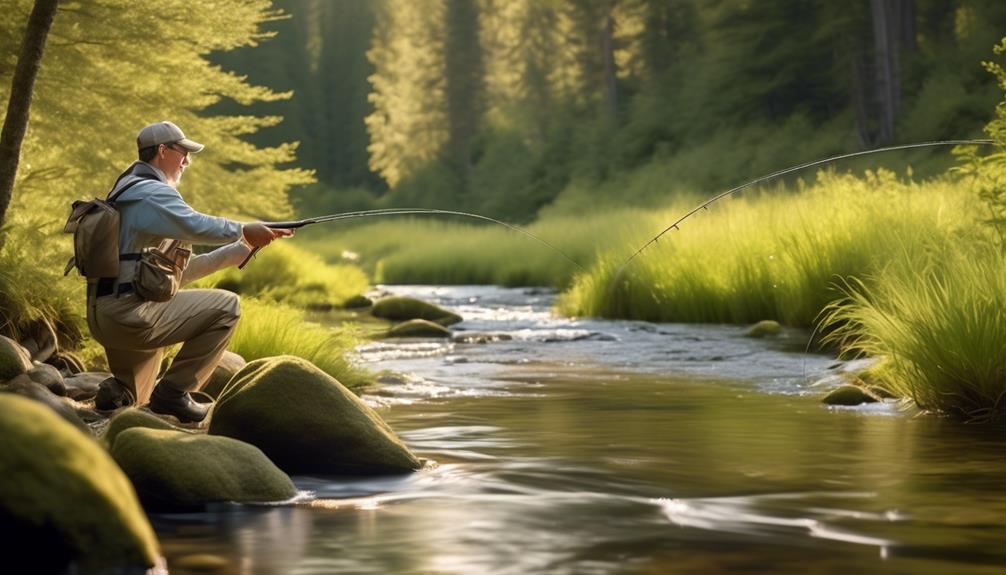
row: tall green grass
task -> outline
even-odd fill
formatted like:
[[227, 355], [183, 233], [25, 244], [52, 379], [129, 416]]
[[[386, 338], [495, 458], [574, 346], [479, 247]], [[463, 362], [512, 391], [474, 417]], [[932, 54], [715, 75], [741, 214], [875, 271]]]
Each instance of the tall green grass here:
[[303, 310], [293, 306], [246, 297], [242, 301], [242, 314], [236, 331], [227, 348], [250, 361], [256, 359], [281, 355], [294, 355], [309, 361], [350, 388], [359, 388], [373, 383], [373, 376], [364, 369], [354, 366], [349, 359], [349, 354], [358, 341], [352, 332], [345, 329], [335, 330], [305, 320]]
[[302, 307], [317, 306], [339, 306], [349, 298], [367, 291], [369, 281], [365, 273], [356, 266], [349, 264], [328, 264], [317, 255], [301, 248], [289, 241], [278, 241], [261, 250], [242, 270], [232, 267], [213, 274], [194, 283], [194, 287], [216, 287], [268, 301], [274, 301]]
[[867, 280], [849, 281], [844, 290], [846, 298], [829, 305], [822, 323], [836, 327], [829, 337], [841, 344], [845, 353], [882, 356], [887, 359], [876, 372], [886, 386], [904, 396], [911, 398], [922, 408], [974, 420], [995, 420], [1006, 413], [1006, 258], [993, 246], [966, 247], [958, 245], [946, 245], [893, 261]]
[[[379, 283], [478, 284], [567, 287], [580, 268], [560, 253], [528, 236], [502, 226], [473, 224], [435, 217], [411, 217], [393, 216], [369, 220], [367, 225], [334, 224], [328, 227], [318, 227], [298, 237], [308, 249], [323, 255], [327, 261], [337, 261], [347, 252], [359, 255], [358, 263]], [[524, 229], [552, 245], [586, 269], [596, 258], [598, 252], [643, 236], [635, 228], [641, 219], [650, 222], [645, 230], [654, 230], [658, 224], [639, 208], [579, 216], [557, 216], [534, 223]]]
[[[922, 184], [899, 180], [892, 173], [880, 172], [863, 178], [823, 173], [816, 183], [794, 194], [776, 191], [727, 200], [694, 216], [623, 268], [626, 252], [606, 254], [587, 274], [581, 274], [560, 301], [560, 309], [569, 314], [665, 321], [746, 323], [773, 318], [791, 325], [810, 326], [820, 311], [840, 294], [834, 289], [835, 279], [871, 273], [892, 260], [904, 257], [904, 250], [981, 240], [986, 233], [975, 226], [977, 209], [970, 192], [948, 177]], [[665, 213], [662, 217], [668, 224], [680, 214]]]
[[62, 345], [71, 347], [78, 344], [86, 331], [84, 281], [75, 275], [63, 277], [63, 267], [73, 250], [55, 226], [56, 222], [43, 216], [27, 214], [21, 210], [12, 210], [3, 229], [3, 244], [0, 250], [0, 333], [17, 340], [33, 331], [37, 322], [44, 319], [52, 324]]

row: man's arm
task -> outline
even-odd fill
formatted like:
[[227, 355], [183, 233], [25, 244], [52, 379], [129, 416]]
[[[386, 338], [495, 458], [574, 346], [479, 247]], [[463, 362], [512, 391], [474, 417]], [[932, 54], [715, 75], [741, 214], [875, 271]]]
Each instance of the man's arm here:
[[237, 241], [204, 254], [196, 255], [191, 258], [183, 274], [181, 281], [182, 286], [197, 280], [219, 270], [227, 267], [239, 265], [248, 255], [251, 251], [251, 246], [243, 241]]
[[199, 213], [186, 203], [173, 187], [162, 185], [152, 185], [144, 196], [137, 216], [136, 227], [146, 233], [157, 236], [173, 238], [200, 245], [218, 245], [236, 241], [242, 237], [242, 223], [233, 220]]

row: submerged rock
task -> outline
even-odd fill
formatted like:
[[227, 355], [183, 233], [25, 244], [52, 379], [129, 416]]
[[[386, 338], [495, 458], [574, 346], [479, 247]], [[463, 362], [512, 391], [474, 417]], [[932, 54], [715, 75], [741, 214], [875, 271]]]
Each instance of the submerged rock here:
[[29, 371], [33, 366], [29, 352], [19, 344], [13, 340], [4, 336], [0, 336], [0, 383], [14, 378]]
[[10, 394], [0, 394], [0, 470], [0, 513], [3, 517], [4, 562], [10, 568], [30, 566], [33, 573], [78, 572], [129, 572], [152, 567], [159, 556], [157, 540], [128, 479], [100, 445], [38, 403]]
[[483, 344], [500, 341], [509, 341], [513, 339], [512, 335], [505, 333], [466, 332], [454, 335], [452, 339], [455, 343]]
[[126, 408], [115, 414], [111, 419], [102, 437], [108, 446], [112, 447], [117, 436], [126, 430], [138, 427], [150, 429], [183, 431], [161, 417], [150, 412], [134, 408]]
[[754, 338], [762, 338], [770, 336], [777, 336], [782, 332], [782, 328], [778, 321], [770, 320], [762, 320], [750, 327], [745, 333], [745, 337]]
[[422, 319], [434, 322], [444, 326], [448, 326], [462, 321], [461, 316], [433, 304], [409, 297], [394, 296], [381, 299], [375, 302], [371, 311], [372, 316], [395, 321], [405, 321], [415, 319]]
[[413, 319], [397, 324], [390, 329], [387, 333], [387, 337], [420, 338], [451, 338], [451, 331], [439, 324], [429, 321], [421, 319]]
[[289, 477], [273, 464], [258, 448], [233, 438], [187, 433], [183, 431], [135, 427], [121, 431], [115, 438], [110, 453], [132, 482], [141, 501], [147, 506], [158, 509], [199, 507], [211, 502], [271, 502], [288, 500], [298, 493]]
[[220, 393], [234, 375], [248, 363], [241, 355], [229, 351], [225, 351], [219, 363], [213, 372], [208, 382], [201, 391], [216, 399]]
[[288, 355], [251, 361], [235, 376], [221, 394], [214, 409], [208, 433], [233, 437], [257, 446], [282, 469], [291, 474], [371, 474], [408, 472], [419, 468], [420, 464], [379, 415], [339, 382], [306, 360]]
[[880, 400], [867, 390], [861, 387], [853, 385], [842, 385], [829, 393], [822, 399], [822, 403], [829, 405], [850, 406], [859, 405], [865, 403], [874, 403]]

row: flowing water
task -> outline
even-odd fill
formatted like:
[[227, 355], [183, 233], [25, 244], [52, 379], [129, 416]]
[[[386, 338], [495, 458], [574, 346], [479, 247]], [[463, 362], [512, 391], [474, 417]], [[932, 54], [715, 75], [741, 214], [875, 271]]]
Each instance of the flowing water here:
[[451, 306], [467, 319], [456, 328], [457, 342], [387, 341], [362, 346], [359, 357], [375, 370], [390, 370], [382, 390], [365, 396], [417, 454], [436, 463], [410, 476], [360, 480], [294, 477], [297, 486], [311, 495], [300, 504], [280, 507], [220, 506], [204, 513], [156, 515], [153, 520], [172, 574], [191, 555], [210, 553], [227, 562], [213, 573], [843, 573], [1006, 573], [1006, 454], [1001, 427], [968, 426], [929, 416], [915, 417], [888, 403], [859, 408], [826, 408], [818, 401], [840, 370], [854, 367], [825, 356], [803, 354], [807, 333], [790, 331], [774, 341], [743, 338], [743, 328], [557, 318], [549, 312], [554, 295], [546, 291], [476, 287], [394, 287], [388, 289]]

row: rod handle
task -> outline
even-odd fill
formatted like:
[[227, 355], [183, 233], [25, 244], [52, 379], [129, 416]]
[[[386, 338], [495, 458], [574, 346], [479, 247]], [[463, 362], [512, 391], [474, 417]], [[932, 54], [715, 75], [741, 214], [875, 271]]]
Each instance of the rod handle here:
[[255, 247], [238, 266], [238, 269], [243, 269], [247, 264], [256, 254], [262, 247]]

